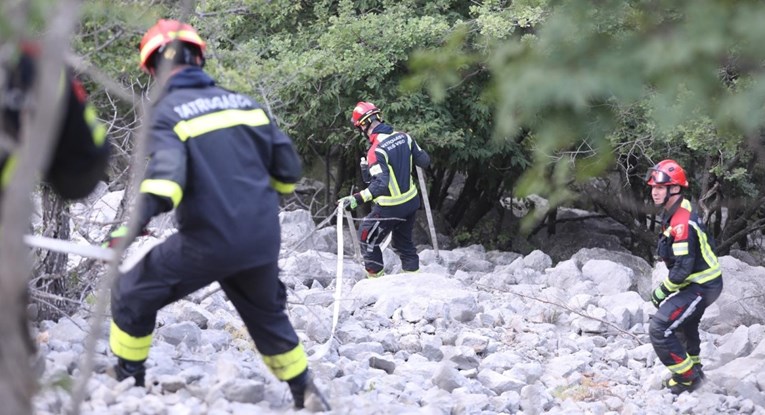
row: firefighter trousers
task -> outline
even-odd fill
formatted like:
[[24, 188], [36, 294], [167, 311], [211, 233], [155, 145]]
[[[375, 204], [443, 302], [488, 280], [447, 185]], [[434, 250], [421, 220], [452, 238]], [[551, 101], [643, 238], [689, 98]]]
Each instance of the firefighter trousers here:
[[723, 288], [722, 275], [716, 279], [702, 285], [692, 284], [682, 289], [676, 294], [670, 297], [663, 302], [655, 315], [651, 318], [649, 332], [650, 338], [655, 351], [662, 363], [672, 372], [677, 375], [686, 374], [691, 377], [693, 373], [688, 371], [693, 368], [694, 359], [697, 363], [700, 350], [699, 323], [706, 309], [718, 298]]
[[412, 272], [419, 270], [419, 257], [415, 246], [412, 240], [412, 234], [415, 222], [417, 207], [402, 215], [388, 215], [376, 204], [369, 215], [364, 218], [358, 232], [361, 243], [361, 248], [364, 259], [365, 267], [369, 273], [376, 273], [384, 269], [383, 257], [380, 246], [388, 235], [392, 233], [391, 247], [401, 260], [403, 270]]
[[[217, 281], [238, 312], [266, 363], [280, 380], [287, 380], [302, 373], [307, 367], [307, 359], [294, 329], [285, 311], [287, 295], [285, 286], [280, 280], [277, 262], [233, 272], [220, 271], [226, 267], [209, 262], [203, 255], [196, 255], [192, 246], [184, 245], [182, 234], [176, 233], [154, 248], [130, 270], [119, 278], [112, 290], [112, 332], [110, 336], [110, 344], [116, 356], [129, 360], [145, 360], [156, 320], [158, 310], [213, 282]], [[146, 350], [133, 354], [142, 347]]]

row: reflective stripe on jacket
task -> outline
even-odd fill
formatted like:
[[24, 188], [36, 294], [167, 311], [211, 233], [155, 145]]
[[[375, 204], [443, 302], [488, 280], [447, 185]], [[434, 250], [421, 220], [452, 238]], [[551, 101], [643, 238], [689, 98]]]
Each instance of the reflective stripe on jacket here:
[[722, 275], [721, 267], [714, 252], [713, 244], [709, 239], [706, 230], [699, 220], [689, 201], [682, 199], [680, 203], [675, 205], [670, 211], [669, 218], [663, 222], [664, 231], [660, 237], [658, 253], [661, 258], [671, 265], [668, 276], [664, 282], [665, 286], [673, 292], [692, 283], [701, 284], [714, 280]]
[[393, 131], [392, 127], [385, 124], [379, 124], [372, 133], [373, 144], [368, 153], [369, 170], [371, 181], [368, 187], [360, 193], [365, 201], [373, 200], [377, 204], [381, 206], [397, 206], [405, 203], [417, 196], [418, 192], [412, 176], [414, 165], [425, 167], [429, 166], [430, 158], [408, 134]]
[[[106, 141], [106, 127], [98, 121], [95, 109], [87, 100], [87, 96], [81, 84], [75, 77], [70, 67], [61, 72], [58, 93], [62, 95], [62, 117], [57, 129], [58, 133], [53, 144], [55, 148], [45, 174], [45, 180], [57, 194], [66, 199], [77, 199], [87, 196], [104, 176], [109, 156], [109, 147]], [[5, 84], [0, 86], [0, 111], [3, 118], [3, 132], [14, 142], [18, 142], [21, 131], [22, 114], [26, 111], [32, 111], [28, 97], [35, 82], [37, 61], [37, 49], [28, 45], [23, 47], [18, 59], [9, 68], [5, 68]], [[13, 178], [17, 160], [16, 154], [0, 146], [0, 198], [3, 189]]]
[[278, 193], [290, 193], [301, 174], [301, 162], [292, 142], [271, 120], [258, 103], [249, 97], [218, 87], [200, 67], [186, 67], [168, 81], [167, 90], [155, 106], [151, 128], [150, 159], [146, 177], [139, 190], [165, 200], [167, 208], [175, 207], [180, 232], [208, 258], [234, 267], [257, 266], [278, 260], [280, 238]]

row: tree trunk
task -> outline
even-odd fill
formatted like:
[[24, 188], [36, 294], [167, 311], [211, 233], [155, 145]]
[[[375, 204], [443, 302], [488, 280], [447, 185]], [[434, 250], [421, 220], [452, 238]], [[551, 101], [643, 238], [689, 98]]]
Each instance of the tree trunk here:
[[471, 201], [475, 199], [479, 191], [476, 186], [478, 179], [477, 175], [470, 175], [466, 180], [463, 188], [456, 202], [447, 214], [447, 221], [454, 230], [463, 219], [464, 215], [471, 203]]
[[439, 202], [440, 190], [446, 173], [444, 169], [432, 169], [430, 176], [431, 181], [428, 191], [430, 202], [431, 208], [435, 210], [439, 208]]
[[443, 206], [444, 202], [447, 198], [449, 189], [453, 182], [454, 178], [457, 172], [453, 169], [448, 171], [446, 179], [441, 183], [440, 187], [434, 187], [434, 191], [435, 189], [438, 194], [438, 199], [434, 205], [434, 209], [440, 210]]
[[549, 210], [550, 211], [546, 214], [547, 224], [547, 235], [555, 235], [556, 233], [558, 207], [557, 206]]
[[[63, 94], [56, 93], [59, 89], [60, 76], [64, 68], [64, 54], [78, 17], [80, 5], [74, 0], [56, 2], [55, 10], [49, 9], [51, 18], [41, 30], [45, 34], [41, 46], [35, 82], [31, 92], [31, 98], [35, 105], [34, 111], [26, 114], [22, 124], [16, 170], [4, 192], [0, 205], [0, 357], [0, 401], [3, 414], [26, 415], [32, 413], [32, 397], [36, 389], [36, 380], [30, 367], [35, 347], [30, 338], [27, 315], [29, 266], [28, 261], [28, 250], [23, 244], [23, 235], [28, 229], [28, 220], [32, 205], [30, 198], [36, 180], [49, 164], [50, 156], [55, 145], [54, 138], [62, 117]], [[25, 16], [15, 16], [9, 12], [10, 21], [17, 25], [26, 23]]]
[[604, 191], [592, 185], [586, 185], [582, 188], [586, 191], [580, 193], [589, 197], [596, 206], [602, 210], [605, 214], [625, 226], [629, 229], [632, 241], [631, 252], [635, 255], [639, 256], [645, 259], [650, 263], [654, 262], [653, 254], [656, 241], [656, 233], [646, 230], [636, 222], [631, 212], [631, 206], [638, 204], [633, 200], [624, 201], [615, 197], [609, 192]]
[[[339, 199], [339, 198], [347, 195], [346, 190], [342, 188], [342, 186], [346, 180], [348, 176], [346, 163], [347, 159], [344, 152], [340, 155], [337, 166], [337, 175], [333, 191], [334, 196], [335, 195], [334, 199]], [[329, 201], [332, 203], [332, 200]]]
[[[43, 186], [42, 197], [44, 236], [65, 240], [71, 239], [70, 233], [69, 208], [65, 201], [55, 194], [49, 186]], [[43, 278], [38, 280], [36, 288], [44, 292], [60, 296], [66, 296], [67, 291], [66, 268], [68, 260], [68, 254], [51, 251], [48, 251], [43, 262]], [[51, 307], [40, 304], [41, 314], [40, 319], [54, 320], [61, 317], [59, 310], [68, 305], [54, 300]]]
[[499, 180], [491, 188], [481, 192], [479, 196], [472, 201], [474, 202], [465, 215], [465, 216], [459, 224], [467, 229], [474, 229], [483, 217], [493, 209], [497, 205], [503, 181]]
[[331, 192], [329, 191], [331, 182], [331, 149], [328, 147], [324, 157], [325, 173], [325, 205], [329, 206], [331, 202]]

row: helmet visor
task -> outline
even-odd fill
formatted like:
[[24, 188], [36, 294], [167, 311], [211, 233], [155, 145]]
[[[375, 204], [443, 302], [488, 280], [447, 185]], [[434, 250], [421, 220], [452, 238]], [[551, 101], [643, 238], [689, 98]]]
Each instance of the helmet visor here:
[[672, 181], [671, 177], [666, 173], [662, 171], [655, 168], [650, 168], [647, 172], [645, 177], [645, 181], [650, 185], [666, 185]]

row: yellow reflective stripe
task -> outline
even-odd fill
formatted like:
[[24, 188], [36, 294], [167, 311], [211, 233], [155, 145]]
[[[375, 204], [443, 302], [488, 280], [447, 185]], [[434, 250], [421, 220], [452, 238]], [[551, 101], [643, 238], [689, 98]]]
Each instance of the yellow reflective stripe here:
[[719, 264], [714, 267], [697, 273], [692, 274], [686, 279], [686, 283], [693, 283], [702, 284], [710, 281], [716, 278], [721, 276], [722, 273]]
[[405, 203], [417, 195], [417, 190], [413, 183], [413, 179], [410, 178], [410, 189], [405, 193], [401, 193], [395, 173], [389, 164], [389, 177], [388, 188], [390, 195], [384, 196], [380, 196], [375, 199], [375, 203], [381, 206], [393, 206]]
[[673, 253], [675, 256], [688, 255], [689, 252], [688, 247], [688, 242], [680, 242], [678, 243], [673, 243], [672, 246]]
[[689, 223], [696, 231], [699, 237], [699, 243], [701, 252], [704, 259], [707, 264], [711, 268], [719, 264], [717, 258], [709, 244], [707, 235], [701, 229], [695, 222], [691, 221]]
[[143, 193], [148, 193], [169, 198], [173, 201], [173, 207], [177, 207], [182, 200], [183, 192], [179, 184], [173, 181], [164, 179], [146, 179], [141, 183], [139, 191]]
[[2, 172], [0, 172], [0, 188], [3, 188], [7, 186], [11, 179], [15, 170], [17, 162], [17, 159], [15, 155], [10, 155], [6, 160], [5, 164], [3, 167]]
[[296, 184], [292, 183], [287, 183], [279, 181], [272, 177], [271, 178], [270, 183], [273, 188], [279, 193], [284, 194], [288, 194], [293, 192], [296, 188]]
[[400, 187], [399, 187], [395, 172], [389, 164], [388, 167], [390, 172], [389, 177], [388, 187], [391, 197], [397, 197], [401, 195]]
[[373, 196], [370, 190], [369, 189], [365, 189], [361, 191], [360, 194], [365, 202], [372, 200]]
[[670, 365], [666, 367], [673, 373], [680, 374], [686, 372], [692, 368], [693, 362], [690, 357], [687, 356], [685, 360], [684, 360], [680, 363], [674, 365]]
[[252, 127], [266, 125], [270, 123], [268, 118], [263, 109], [242, 110], [238, 109], [229, 109], [200, 116], [189, 120], [181, 121], [174, 126], [174, 131], [181, 141], [185, 141], [192, 137], [196, 137], [213, 131], [240, 125], [244, 125]]
[[417, 191], [416, 187], [412, 184], [409, 190], [405, 193], [397, 197], [385, 196], [381, 196], [375, 199], [376, 203], [382, 206], [392, 206], [402, 204], [412, 199], [417, 195]]
[[667, 276], [663, 282], [663, 283], [668, 290], [673, 292], [679, 290], [679, 289], [688, 285], [688, 283], [677, 284], [673, 283]]
[[295, 378], [308, 368], [308, 361], [302, 344], [298, 344], [295, 348], [283, 354], [268, 356], [263, 356], [264, 363], [269, 367], [272, 372], [278, 379], [286, 381]]
[[128, 334], [119, 328], [112, 319], [109, 340], [110, 347], [115, 356], [131, 361], [142, 361], [147, 359], [152, 340], [152, 334], [142, 337], [134, 337]]
[[158, 34], [149, 40], [140, 51], [140, 57], [142, 62], [148, 59], [149, 51], [153, 51], [161, 46], [168, 39], [172, 40], [178, 38], [192, 42], [202, 44], [203, 42], [200, 36], [196, 32], [185, 30], [169, 32], [166, 35], [162, 34]]
[[712, 280], [718, 277], [722, 274], [720, 265], [717, 258], [708, 242], [708, 238], [705, 232], [703, 232], [696, 222], [690, 221], [689, 223], [697, 233], [699, 240], [700, 251], [709, 269], [689, 275], [686, 281], [694, 283], [701, 284]]
[[701, 363], [700, 356], [696, 355], [689, 355], [689, 357], [694, 364], [699, 364]]
[[84, 120], [91, 130], [93, 137], [93, 142], [99, 147], [103, 145], [105, 141], [106, 135], [106, 126], [99, 122], [97, 118], [96, 110], [90, 103], [86, 103], [84, 113]]

